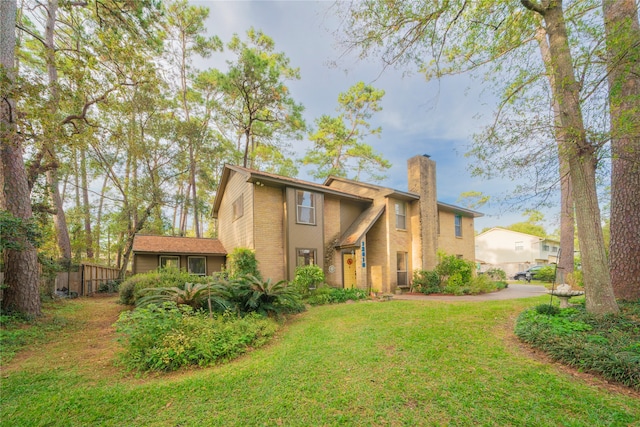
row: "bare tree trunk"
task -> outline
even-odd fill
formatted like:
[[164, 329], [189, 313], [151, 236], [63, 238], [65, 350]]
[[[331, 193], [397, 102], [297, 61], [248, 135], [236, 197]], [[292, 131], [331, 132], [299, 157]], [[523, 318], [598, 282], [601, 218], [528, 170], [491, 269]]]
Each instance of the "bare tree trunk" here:
[[603, 2], [608, 58], [609, 99], [611, 123], [611, 144], [612, 152], [610, 246], [611, 278], [615, 294], [619, 298], [627, 300], [640, 300], [640, 95], [640, 27], [638, 17], [638, 10], [634, 0], [606, 0]]
[[[558, 283], [565, 283], [565, 279], [566, 275], [574, 272], [574, 243], [575, 231], [574, 208], [570, 170], [568, 163], [564, 157], [559, 155], [560, 193], [561, 202], [560, 205], [560, 257], [557, 261]], [[547, 73], [547, 76], [551, 87], [555, 86], [553, 70], [553, 63], [546, 32], [543, 28], [539, 28], [536, 33], [536, 37]], [[555, 96], [552, 102], [554, 116], [555, 136], [559, 152], [567, 137], [562, 126], [560, 104]]]
[[189, 148], [190, 162], [190, 184], [192, 192], [192, 198], [193, 212], [195, 235], [198, 239], [201, 237], [200, 231], [198, 203], [196, 191], [196, 167], [195, 156], [194, 152], [193, 143], [191, 143]]
[[[25, 221], [31, 220], [32, 214], [29, 185], [22, 155], [22, 145], [16, 127], [17, 111], [16, 101], [10, 96], [4, 95], [0, 107], [0, 165], [1, 169], [0, 184], [0, 208]], [[18, 243], [22, 245], [21, 250], [4, 250], [5, 275], [4, 282], [5, 287], [2, 297], [2, 309], [7, 310], [14, 310], [34, 316], [41, 314], [41, 305], [39, 291], [39, 272], [36, 248], [23, 236]], [[15, 45], [16, 1], [2, 0], [0, 4], [0, 68], [3, 74], [3, 93], [11, 95], [15, 76], [14, 68], [15, 54]]]
[[80, 153], [80, 168], [82, 184], [82, 192], [84, 225], [85, 233], [86, 256], [89, 260], [94, 258], [93, 247], [93, 239], [91, 225], [91, 215], [88, 192], [88, 183], [86, 159], [86, 153], [85, 149], [81, 148]]
[[96, 222], [95, 230], [96, 236], [95, 242], [96, 248], [96, 253], [95, 255], [98, 260], [100, 260], [101, 254], [101, 241], [102, 213], [104, 201], [104, 196], [108, 179], [108, 175], [105, 175], [102, 186], [100, 196], [97, 215]]
[[618, 313], [619, 309], [613, 293], [600, 220], [600, 213], [597, 196], [595, 175], [597, 158], [595, 149], [587, 140], [581, 110], [579, 95], [579, 86], [575, 79], [573, 65], [563, 13], [562, 1], [544, 2], [544, 6], [530, 0], [520, 0], [525, 7], [541, 15], [544, 19], [549, 40], [550, 55], [553, 61], [553, 95], [560, 107], [560, 120], [563, 133], [565, 137], [559, 149], [559, 155], [565, 158], [569, 167], [572, 181], [579, 241], [581, 249], [587, 311], [596, 314]]
[[59, 189], [59, 183], [57, 179], [57, 170], [53, 169], [46, 172], [46, 177], [50, 192], [50, 196], [56, 212], [53, 216], [56, 232], [57, 244], [62, 258], [68, 260], [72, 258], [71, 250], [71, 246], [66, 219], [63, 208], [62, 200]]

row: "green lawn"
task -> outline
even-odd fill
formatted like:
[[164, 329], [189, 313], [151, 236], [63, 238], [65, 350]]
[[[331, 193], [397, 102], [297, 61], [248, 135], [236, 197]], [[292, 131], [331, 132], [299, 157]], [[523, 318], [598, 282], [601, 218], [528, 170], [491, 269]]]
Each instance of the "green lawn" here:
[[[39, 344], [29, 359], [18, 354], [12, 363], [23, 367], [3, 369], [0, 394], [0, 426], [60, 426], [249, 426], [314, 426], [321, 425], [376, 426], [380, 425], [611, 426], [640, 425], [640, 398], [594, 386], [563, 372], [558, 367], [537, 361], [514, 345], [513, 330], [514, 319], [524, 308], [547, 301], [547, 296], [532, 299], [475, 303], [444, 303], [425, 301], [366, 302], [316, 307], [290, 321], [280, 332], [273, 343], [233, 362], [213, 368], [140, 378], [108, 366], [89, 367], [85, 354], [74, 350], [84, 338], [68, 345], [63, 341], [75, 337], [71, 333], [49, 346]], [[92, 304], [82, 300], [70, 303], [85, 305], [78, 313], [88, 318]]]

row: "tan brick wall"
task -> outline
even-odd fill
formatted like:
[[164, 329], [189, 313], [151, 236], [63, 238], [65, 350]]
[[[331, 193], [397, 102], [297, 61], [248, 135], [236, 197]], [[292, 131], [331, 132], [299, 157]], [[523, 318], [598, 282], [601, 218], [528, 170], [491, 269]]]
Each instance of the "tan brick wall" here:
[[260, 271], [264, 279], [270, 279], [274, 281], [286, 280], [285, 258], [284, 225], [285, 221], [284, 212], [284, 197], [282, 189], [268, 186], [255, 186], [254, 191], [253, 211], [254, 223], [254, 235], [255, 249]]
[[438, 249], [449, 255], [462, 255], [463, 258], [475, 262], [475, 241], [474, 222], [473, 218], [462, 216], [462, 237], [455, 237], [455, 213], [446, 211], [439, 211], [440, 233], [438, 236]]
[[[366, 246], [367, 274], [369, 277], [369, 284], [372, 290], [386, 292], [390, 292], [389, 263], [389, 250], [387, 236], [387, 218], [388, 212], [385, 212], [367, 234], [366, 239]], [[367, 283], [361, 283], [358, 277], [358, 286], [367, 289]], [[363, 280], [367, 280], [366, 276]]]
[[[408, 263], [408, 281], [410, 281], [412, 266], [412, 245], [413, 241], [412, 234], [412, 222], [410, 219], [410, 211], [409, 204], [402, 201], [389, 198], [388, 205], [386, 210], [387, 214], [386, 218], [388, 222], [389, 237], [388, 242], [389, 249], [388, 254], [389, 259], [388, 264], [389, 276], [389, 288], [386, 292], [395, 292], [397, 285], [397, 252], [403, 252], [407, 253]], [[406, 229], [396, 229], [395, 203], [405, 203], [406, 209]]]
[[[246, 182], [246, 177], [234, 171], [232, 171], [220, 205], [218, 216], [219, 230], [218, 236], [225, 249], [230, 253], [235, 247], [241, 247], [255, 249], [253, 230], [252, 226], [254, 213], [253, 204], [253, 194], [254, 188], [253, 184]], [[233, 202], [237, 200], [242, 194], [244, 206], [243, 216], [235, 220], [233, 218]]]
[[[328, 284], [335, 287], [340, 287], [343, 285], [342, 274], [342, 257], [341, 252], [333, 248], [335, 242], [342, 234], [342, 223], [341, 218], [343, 214], [342, 209], [342, 204], [340, 200], [327, 195], [325, 195], [324, 204], [324, 234], [325, 256], [322, 265], [325, 275], [325, 279]], [[332, 265], [335, 271], [330, 274], [329, 269]]]

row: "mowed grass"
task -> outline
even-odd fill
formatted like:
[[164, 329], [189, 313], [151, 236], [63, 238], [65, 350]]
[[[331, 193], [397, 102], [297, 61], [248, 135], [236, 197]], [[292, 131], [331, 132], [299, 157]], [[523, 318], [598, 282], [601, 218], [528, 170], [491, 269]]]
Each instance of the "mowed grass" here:
[[[114, 345], [112, 332], [102, 334], [100, 343], [88, 334], [70, 334], [47, 345], [39, 345], [26, 356], [19, 354], [9, 366], [3, 367], [0, 395], [0, 424], [8, 426], [280, 426], [479, 425], [498, 426], [614, 426], [640, 425], [640, 400], [636, 394], [618, 392], [565, 372], [562, 368], [536, 359], [517, 345], [512, 334], [515, 317], [525, 308], [546, 301], [546, 297], [477, 303], [414, 301], [367, 302], [316, 307], [286, 323], [272, 344], [219, 367], [144, 377], [124, 373], [112, 365]], [[92, 311], [112, 303], [110, 310], [117, 315], [115, 298], [96, 303], [89, 299], [68, 303], [82, 305], [73, 315], [87, 320], [87, 328], [91, 328]]]

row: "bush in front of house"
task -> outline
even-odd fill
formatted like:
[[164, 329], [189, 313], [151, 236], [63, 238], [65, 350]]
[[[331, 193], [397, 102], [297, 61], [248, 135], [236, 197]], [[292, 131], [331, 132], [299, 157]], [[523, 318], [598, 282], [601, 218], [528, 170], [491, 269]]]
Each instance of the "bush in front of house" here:
[[250, 249], [237, 247], [227, 257], [227, 270], [230, 279], [240, 279], [246, 276], [252, 276], [261, 279], [261, 275], [259, 271], [258, 264], [254, 251]]
[[303, 298], [308, 297], [312, 291], [316, 289], [325, 282], [325, 276], [321, 267], [312, 264], [310, 265], [296, 267], [294, 279], [292, 283]]
[[305, 300], [305, 302], [313, 306], [338, 303], [343, 303], [350, 300], [353, 301], [363, 300], [368, 298], [367, 291], [357, 288], [336, 288], [325, 285], [319, 287], [312, 291], [310, 293]]
[[137, 274], [129, 278], [122, 283], [119, 288], [119, 297], [120, 303], [128, 305], [135, 305], [137, 300], [143, 296], [143, 290], [151, 288], [167, 288], [176, 287], [184, 289], [185, 283], [206, 283], [212, 278], [207, 276], [198, 276], [173, 268], [166, 268], [147, 273]]
[[496, 269], [489, 274], [485, 274], [474, 276], [473, 273], [475, 267], [472, 262], [457, 257], [453, 255], [447, 255], [442, 252], [438, 252], [439, 262], [434, 271], [422, 270], [414, 270], [412, 288], [415, 290], [426, 294], [441, 293], [456, 295], [482, 294], [506, 288], [508, 286], [506, 282], [502, 280], [495, 280], [494, 277], [500, 278], [506, 276], [503, 270]]
[[507, 280], [507, 276], [504, 270], [503, 270], [499, 268], [491, 268], [484, 272], [484, 274], [488, 275], [493, 281], [505, 281]]
[[431, 270], [415, 270], [413, 273], [413, 279], [412, 284], [413, 290], [426, 294], [439, 293], [443, 291], [440, 285], [440, 278], [439, 274], [435, 271]]
[[273, 320], [254, 313], [241, 317], [230, 314], [210, 316], [202, 311], [197, 311], [187, 305], [177, 305], [172, 302], [165, 302], [160, 307], [153, 304], [122, 313], [115, 325], [124, 351], [119, 356], [120, 363], [129, 369], [145, 371], [171, 371], [188, 366], [207, 366], [236, 357], [246, 352], [251, 348], [256, 348], [266, 343], [274, 335], [279, 325]]
[[545, 352], [552, 358], [581, 370], [597, 373], [610, 380], [615, 381], [640, 391], [640, 327], [638, 321], [638, 303], [628, 303], [620, 302], [620, 315], [597, 316], [587, 313], [584, 305], [561, 309], [538, 306], [521, 313], [516, 324], [515, 333], [523, 341]]
[[289, 285], [286, 281], [273, 282], [269, 279], [264, 281], [257, 277], [251, 275], [247, 275], [230, 283], [231, 299], [235, 305], [238, 313], [242, 315], [253, 312], [268, 316], [279, 316], [285, 314], [299, 313], [306, 309], [297, 290], [293, 285]]

